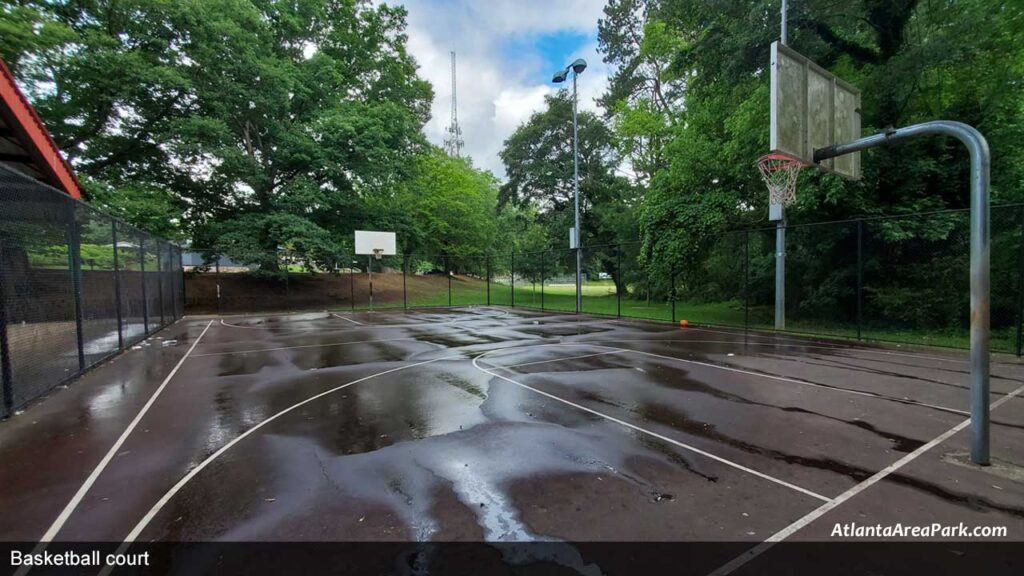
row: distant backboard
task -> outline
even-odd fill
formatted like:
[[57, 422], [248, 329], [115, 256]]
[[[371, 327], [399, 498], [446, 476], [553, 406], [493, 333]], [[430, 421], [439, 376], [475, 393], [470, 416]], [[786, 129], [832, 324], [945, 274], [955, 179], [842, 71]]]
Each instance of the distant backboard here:
[[396, 255], [396, 236], [394, 232], [365, 231], [355, 230], [355, 253], [358, 255], [377, 255], [378, 250], [380, 255]]
[[[770, 150], [787, 153], [812, 164], [814, 150], [861, 138], [860, 91], [776, 40], [771, 46], [771, 75]], [[823, 161], [817, 165], [847, 178], [859, 179], [861, 174], [860, 153], [858, 152]]]

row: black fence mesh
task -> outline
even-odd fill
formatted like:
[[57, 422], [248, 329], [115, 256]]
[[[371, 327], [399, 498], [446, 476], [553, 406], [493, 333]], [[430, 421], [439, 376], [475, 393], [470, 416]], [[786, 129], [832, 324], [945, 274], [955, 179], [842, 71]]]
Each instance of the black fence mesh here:
[[[857, 234], [858, 224], [853, 221], [833, 224], [818, 224], [789, 227], [786, 232], [785, 328], [790, 331], [806, 333], [857, 337]], [[774, 266], [772, 272], [774, 287]]]
[[79, 233], [80, 272], [82, 313], [81, 318], [83, 349], [86, 365], [91, 365], [118, 351], [123, 344], [118, 325], [118, 295], [114, 262], [114, 223], [108, 217], [84, 204], [79, 204], [75, 207]]
[[120, 290], [120, 307], [122, 318], [122, 334], [125, 345], [133, 345], [146, 336], [146, 327], [144, 285], [142, 271], [141, 234], [124, 223], [116, 223], [117, 237], [116, 250], [118, 273], [117, 279]]
[[[969, 346], [969, 212], [953, 211], [787, 226], [784, 330], [793, 333], [964, 348]], [[230, 313], [287, 310], [364, 310], [370, 307], [370, 272], [372, 267], [374, 308], [499, 305], [576, 313], [576, 254], [573, 250], [457, 255], [409, 254], [375, 259], [364, 256], [339, 256], [332, 264], [318, 264], [300, 256], [269, 253], [246, 262], [200, 250], [185, 254], [185, 291], [189, 311]], [[585, 247], [581, 252], [581, 309], [583, 313], [775, 331], [776, 227], [726, 232], [705, 246], [694, 263], [671, 266], [644, 254], [640, 243]], [[992, 349], [1019, 354], [1024, 283], [1024, 204], [992, 207]]]
[[488, 305], [488, 259], [485, 255], [469, 255], [449, 256], [447, 260], [450, 274], [452, 305], [464, 306], [471, 305]]
[[[6, 168], [0, 167], [0, 359], [3, 399], [0, 416], [5, 416], [97, 363], [146, 336], [146, 298], [142, 293], [142, 242], [156, 247], [157, 240], [52, 188]], [[179, 317], [182, 310], [180, 283], [175, 289], [171, 247], [164, 242], [166, 256], [165, 309], [155, 308], [160, 301], [153, 300], [155, 316], [149, 320], [149, 334]], [[155, 251], [149, 264], [157, 268]], [[160, 284], [157, 276], [153, 276], [153, 289]]]
[[513, 265], [514, 259], [511, 253], [496, 254], [487, 258], [487, 264], [489, 268], [488, 301], [493, 305], [513, 306]]

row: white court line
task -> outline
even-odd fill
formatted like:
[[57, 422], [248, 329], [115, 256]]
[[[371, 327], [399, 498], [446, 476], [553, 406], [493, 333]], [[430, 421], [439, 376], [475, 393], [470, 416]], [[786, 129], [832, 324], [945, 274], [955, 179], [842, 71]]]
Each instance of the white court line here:
[[628, 428], [659, 439], [665, 442], [706, 457], [739, 470], [812, 497], [822, 501], [828, 502], [829, 498], [809, 490], [750, 468], [703, 450], [622, 420], [522, 383], [501, 375], [485, 368], [479, 364], [479, 360], [491, 352], [485, 352], [473, 358], [472, 363], [478, 370], [559, 402], [600, 417]]
[[[913, 400], [890, 397], [874, 393], [829, 386], [808, 381], [800, 380], [727, 366], [676, 357], [637, 350], [623, 348], [602, 344], [592, 340], [569, 343], [556, 343], [536, 344], [518, 347], [506, 347], [501, 350], [514, 350], [531, 347], [552, 346], [588, 346], [608, 348], [621, 353], [631, 353], [696, 365], [758, 377], [822, 389], [842, 393], [866, 397], [908, 405], [915, 405], [928, 408], [960, 415], [969, 415], [968, 411]], [[629, 340], [645, 342], [662, 342], [662, 340]], [[494, 367], [502, 368], [494, 364]]]
[[[947, 407], [913, 400], [890, 397], [874, 393], [837, 387], [828, 386], [804, 380], [800, 380], [727, 366], [686, 359], [637, 350], [620, 349], [632, 353], [698, 365], [702, 366], [780, 381], [820, 388], [837, 392], [874, 398], [904, 404], [915, 405], [962, 415], [969, 415], [967, 411]], [[611, 346], [598, 345], [611, 348]]]
[[[228, 351], [197, 354], [193, 354], [191, 358], [229, 355], [279, 351], [297, 349], [329, 347], [350, 345], [354, 344], [375, 343], [416, 340], [423, 341], [415, 337], [401, 337], [395, 338], [349, 341], [332, 343], [301, 345], [256, 349], [251, 349], [236, 351]], [[438, 346], [443, 346], [432, 342], [424, 341], [422, 342]]]
[[[235, 445], [273, 421], [306, 404], [352, 385], [388, 374], [424, 365], [443, 360], [462, 358], [459, 354], [419, 362], [398, 367], [372, 374], [346, 383], [317, 394], [293, 405], [263, 420], [230, 441], [193, 468], [159, 499], [154, 505], [133, 528], [119, 547], [115, 553], [124, 553], [159, 512], [189, 481], [211, 463]], [[113, 567], [108, 565], [99, 573], [101, 576], [109, 574]]]
[[[913, 400], [890, 397], [875, 393], [829, 386], [807, 381], [732, 367], [643, 351], [623, 348], [600, 344], [601, 340], [583, 340], [578, 342], [562, 343], [533, 344], [526, 346], [510, 346], [502, 349], [509, 350], [535, 346], [594, 346], [612, 349], [614, 351], [505, 366], [494, 365], [498, 368], [510, 369], [530, 365], [619, 353], [633, 353], [723, 370], [828, 390], [840, 393], [849, 394], [909, 405], [914, 405], [961, 415], [969, 415], [969, 411]], [[352, 344], [403, 341], [422, 341], [419, 337], [393, 338], [322, 344], [301, 345], [248, 350], [193, 354], [192, 358], [215, 356], [279, 351], [297, 349], [342, 346]], [[735, 342], [718, 340], [696, 340], [628, 339], [615, 342], [673, 343], [711, 343], [730, 344]], [[779, 343], [747, 343], [755, 345], [776, 346], [802, 346]]]
[[340, 315], [336, 313], [331, 313], [330, 315], [336, 318], [342, 319], [352, 323], [360, 326], [365, 325], [362, 323], [354, 320]]
[[[109, 463], [170, 381], [181, 367], [186, 359], [209, 329], [213, 323], [211, 319], [207, 325], [167, 376], [115, 442], [94, 469], [42, 537], [32, 553], [39, 553], [45, 550], [47, 544], [52, 541]], [[19, 576], [29, 572], [30, 566], [22, 566], [15, 574]]]
[[[820, 347], [841, 350], [848, 350], [876, 354], [906, 357], [925, 359], [964, 364], [968, 364], [970, 358], [952, 358], [883, 350], [878, 350], [860, 347], [855, 345], [845, 346], [841, 344], [834, 344], [824, 345], [827, 341], [819, 337], [795, 335], [782, 335], [758, 334], [749, 336], [765, 339], [784, 339], [800, 341], [802, 340], [821, 343], [815, 347]], [[692, 327], [689, 329], [708, 332], [741, 336], [741, 333], [697, 327]]]
[[575, 356], [523, 363], [511, 365], [490, 365], [493, 367], [504, 369], [510, 369], [549, 363], [580, 359], [612, 354], [622, 353], [616, 349], [611, 351]]
[[[451, 325], [462, 322], [470, 321], [493, 320], [509, 316], [509, 310], [502, 310], [500, 314], [496, 315], [466, 314], [448, 321], [438, 322], [422, 322], [403, 324], [365, 324], [330, 313], [322, 318], [312, 318], [308, 320], [317, 320], [328, 319], [333, 316], [357, 324], [363, 328], [402, 328], [426, 326], [434, 326]], [[281, 328], [288, 333], [300, 333], [332, 330], [329, 328], [317, 328], [295, 329], [279, 326], [247, 326], [225, 322], [224, 319], [220, 319], [220, 325], [227, 327], [249, 329], [268, 330]], [[403, 314], [408, 314], [408, 311], [403, 311]]]
[[[970, 419], [967, 419], [863, 481], [777, 532], [764, 541], [713, 571], [709, 576], [724, 576], [731, 573], [823, 515], [875, 484], [965, 428], [970, 424]], [[1024, 386], [1022, 386], [990, 405], [993, 410], [1010, 399], [1024, 391]]]
[[[614, 342], [681, 343], [679, 344], [700, 343], [735, 344], [740, 347], [749, 346], [782, 347], [794, 347], [841, 351], [849, 350], [854, 351], [874, 352], [882, 354], [891, 354], [887, 352], [867, 350], [859, 348], [827, 345], [817, 345], [797, 343], [786, 343], [777, 341], [771, 342], [746, 342], [735, 340], [672, 339], [618, 339]], [[923, 365], [903, 365], [909, 368], [928, 370], [938, 370], [949, 373], [949, 369]], [[992, 375], [991, 379], [1019, 383], [1021, 379], [1002, 376]], [[883, 363], [883, 360], [860, 358], [849, 356], [841, 356], [844, 358], [861, 360], [869, 362]], [[894, 355], [909, 356], [916, 358], [929, 358], [940, 359], [935, 357], [890, 353]], [[579, 342], [604, 342], [605, 340], [598, 339], [596, 340], [579, 340]], [[821, 356], [820, 360], [833, 360], [828, 356]], [[783, 358], [784, 361], [799, 361], [799, 359]], [[843, 370], [849, 370], [838, 366], [832, 368]], [[1015, 364], [1005, 364], [1001, 366], [1018, 366]], [[907, 378], [904, 374], [896, 377]], [[957, 386], [965, 390], [970, 388]], [[967, 365], [966, 359], [961, 364]], [[992, 392], [996, 394], [1003, 394], [1000, 392]]]
[[[268, 352], [310, 348], [328, 347], [362, 343], [375, 343], [399, 341], [421, 341], [425, 343], [438, 344], [424, 340], [420, 337], [399, 337], [393, 338], [363, 340], [318, 344], [298, 345], [278, 347], [232, 351], [213, 352], [196, 354], [191, 354], [191, 358], [263, 352]], [[653, 343], [668, 342], [711, 343], [733, 343], [729, 341], [707, 340], [685, 340], [687, 341], [639, 339], [640, 340], [621, 340], [632, 342], [649, 342]], [[465, 332], [443, 332], [441, 333], [431, 333], [425, 336], [461, 335]], [[563, 343], [567, 346], [574, 345], [582, 346], [599, 344], [592, 344], [599, 341], [580, 341], [580, 344]], [[540, 362], [552, 362], [571, 358], [561, 358], [563, 359], [549, 360]], [[518, 367], [527, 364], [518, 364], [514, 366], [506, 366], [507, 368]], [[596, 355], [610, 354], [615, 352], [599, 353]]]
[[[221, 326], [233, 328], [259, 330], [272, 330], [282, 328], [287, 332], [297, 333], [315, 331], [322, 331], [327, 329], [325, 328], [295, 329], [280, 325], [256, 325], [250, 326], [228, 323], [222, 317], [219, 321]], [[332, 316], [329, 314], [319, 318], [311, 318], [300, 321], [292, 321], [288, 323], [294, 323], [321, 320], [328, 320]]]

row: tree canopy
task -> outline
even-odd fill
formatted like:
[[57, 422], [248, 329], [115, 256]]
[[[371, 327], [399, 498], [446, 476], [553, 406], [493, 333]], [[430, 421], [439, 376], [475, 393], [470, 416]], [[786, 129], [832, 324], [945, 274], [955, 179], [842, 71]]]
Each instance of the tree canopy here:
[[[397, 230], [401, 250], [475, 258], [494, 251], [563, 248], [573, 219], [572, 101], [566, 91], [554, 92], [503, 144], [504, 182], [474, 167], [471, 160], [446, 157], [423, 136], [433, 94], [407, 48], [405, 8], [361, 0], [95, 0], [88, 2], [21, 0], [0, 6], [0, 50], [79, 173], [93, 202], [147, 230], [272, 266], [270, 254], [282, 248], [326, 261], [349, 250], [353, 229]], [[768, 197], [753, 162], [768, 149], [768, 63], [770, 43], [779, 36], [779, 0], [608, 0], [597, 27], [599, 48], [611, 71], [599, 114], [579, 113], [580, 183], [584, 246], [605, 269], [615, 256], [602, 245], [631, 242], [632, 274], [665, 293], [682, 272], [710, 277], [708, 259], [725, 230], [764, 225]], [[991, 144], [994, 202], [1022, 201], [1024, 113], [1024, 10], [1018, 2], [886, 0], [803, 0], [790, 6], [790, 46], [861, 89], [864, 133], [934, 119], [958, 120], [978, 127]], [[967, 207], [967, 156], [955, 141], [933, 138], [865, 152], [863, 179], [854, 183], [811, 169], [801, 178], [798, 200], [786, 213], [790, 222], [812, 222], [868, 215]], [[943, 238], [955, 234], [947, 222], [937, 219], [914, 229], [893, 224], [878, 231], [890, 238]], [[816, 249], [821, 261], [836, 261], [848, 247], [840, 233], [820, 236]]]
[[[779, 3], [760, 0], [610, 0], [598, 30], [601, 50], [616, 68], [603, 99], [621, 151], [629, 157], [646, 189], [639, 222], [647, 256], [666, 267], [687, 268], [723, 230], [764, 223], [768, 197], [752, 163], [768, 146], [768, 49], [779, 34]], [[823, 0], [791, 3], [789, 45], [863, 90], [863, 133], [934, 119], [954, 119], [973, 125], [987, 135], [994, 154], [992, 179], [994, 202], [1020, 200], [1021, 167], [1019, 142], [1024, 126], [1024, 98], [1020, 89], [1024, 60], [1024, 48], [1019, 41], [1024, 19], [1020, 5], [976, 0], [935, 2], [863, 0], [838, 4]], [[967, 156], [956, 141], [936, 138], [865, 152], [863, 180], [855, 183], [812, 170], [800, 182], [798, 203], [789, 210], [790, 221], [820, 221], [876, 213], [894, 213], [967, 207]]]

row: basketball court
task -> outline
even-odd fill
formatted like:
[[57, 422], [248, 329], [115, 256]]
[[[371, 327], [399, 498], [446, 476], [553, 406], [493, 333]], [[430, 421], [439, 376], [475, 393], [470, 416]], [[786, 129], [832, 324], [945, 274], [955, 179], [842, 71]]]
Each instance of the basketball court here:
[[180, 321], [148, 340], [155, 345], [125, 352], [0, 427], [1, 458], [20, 465], [3, 467], [2, 538], [9, 541], [403, 541], [717, 541], [742, 543], [712, 559], [715, 566], [755, 571], [768, 541], [828, 540], [836, 522], [1007, 526], [1011, 535], [1024, 531], [1024, 496], [1008, 462], [1024, 462], [1024, 367], [1007, 357], [992, 362], [992, 467], [969, 465], [967, 362], [965, 354], [876, 347], [768, 334], [486, 307], [405, 311], [192, 318]]
[[[919, 572], [978, 570], [1006, 571], [1005, 558], [957, 548], [964, 541], [1015, 542], [1024, 531], [1024, 364], [989, 352], [989, 153], [983, 136], [968, 125], [938, 120], [861, 137], [860, 91], [786, 46], [786, 8], [783, 2], [782, 40], [771, 45], [770, 149], [757, 163], [769, 191], [769, 220], [777, 222], [775, 333], [484, 306], [374, 311], [374, 266], [399, 252], [394, 232], [355, 231], [355, 254], [366, 257], [369, 311], [330, 310], [285, 315], [188, 316], [0, 424], [0, 458], [16, 465], [0, 468], [0, 539], [19, 542], [117, 542], [122, 551], [155, 542], [477, 543], [484, 547], [541, 541], [558, 546], [502, 549], [499, 565], [553, 568], [539, 573], [632, 573], [594, 543], [631, 542], [714, 543], [688, 571], [718, 574], [779, 572], [778, 543], [843, 541], [838, 526], [957, 526], [1003, 530], [1002, 534], [934, 534], [942, 550], [910, 563]], [[923, 134], [960, 138], [971, 155], [971, 302], [971, 352], [872, 345], [785, 334], [785, 208], [797, 200], [799, 172], [814, 166], [854, 180], [862, 174], [860, 151]], [[886, 573], [897, 567], [851, 552], [839, 562], [828, 548], [813, 568], [831, 573]], [[391, 557], [383, 550], [382, 566], [404, 565], [402, 573], [431, 574], [429, 556]], [[184, 573], [223, 572], [223, 557], [199, 554], [175, 568]], [[577, 222], [576, 308], [581, 309]], [[238, 573], [261, 567], [254, 558], [242, 558]], [[807, 569], [790, 557], [782, 565], [792, 573]], [[475, 556], [470, 573], [485, 572]]]

